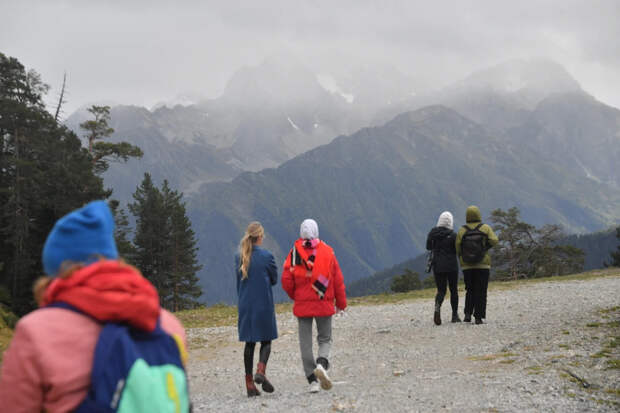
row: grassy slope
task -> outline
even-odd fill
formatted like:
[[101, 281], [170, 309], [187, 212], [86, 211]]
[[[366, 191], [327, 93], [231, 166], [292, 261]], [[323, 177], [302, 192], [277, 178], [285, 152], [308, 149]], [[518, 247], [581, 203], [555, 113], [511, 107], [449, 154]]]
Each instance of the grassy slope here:
[[[237, 311], [236, 306], [218, 305], [211, 307], [179, 312], [175, 314], [187, 328], [227, 326], [237, 324]], [[574, 275], [540, 278], [524, 280], [495, 282], [489, 283], [489, 291], [500, 291], [517, 288], [528, 284], [555, 281], [585, 280], [603, 277], [620, 277], [620, 268], [612, 268], [603, 270], [595, 270]], [[432, 288], [403, 293], [383, 294], [350, 298], [348, 302], [350, 306], [363, 305], [379, 305], [421, 299], [433, 299], [436, 290]], [[276, 304], [276, 313], [286, 313], [292, 311], [292, 303]], [[460, 289], [464, 288], [461, 284]]]

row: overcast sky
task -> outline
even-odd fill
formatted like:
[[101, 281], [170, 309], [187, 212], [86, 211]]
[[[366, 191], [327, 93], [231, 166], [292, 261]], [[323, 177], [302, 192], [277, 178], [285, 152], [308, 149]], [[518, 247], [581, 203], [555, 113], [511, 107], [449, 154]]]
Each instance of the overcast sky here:
[[69, 103], [68, 112], [88, 102], [104, 101], [151, 106], [159, 101], [171, 99], [180, 94], [189, 93], [216, 98], [233, 72], [243, 65], [252, 65], [273, 54], [292, 53], [322, 69], [348, 61], [357, 61], [389, 63], [435, 87], [457, 80], [476, 70], [516, 57], [548, 57], [562, 64], [581, 84], [585, 90], [604, 102], [620, 108], [620, 1], [572, 1], [568, 0], [502, 1], [333, 1], [236, 1], [76, 0], [0, 0], [0, 52], [16, 57], [29, 69], [35, 69], [52, 88], [47, 100], [52, 102], [59, 90], [64, 70], [68, 75]]

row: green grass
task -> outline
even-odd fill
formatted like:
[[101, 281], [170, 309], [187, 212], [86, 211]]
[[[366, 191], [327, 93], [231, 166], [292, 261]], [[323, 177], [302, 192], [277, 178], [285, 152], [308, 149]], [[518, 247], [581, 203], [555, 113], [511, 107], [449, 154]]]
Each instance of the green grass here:
[[600, 313], [605, 314], [613, 313], [616, 312], [620, 311], [620, 306], [615, 306], [613, 307], [601, 310], [600, 309]]
[[[475, 361], [486, 361], [495, 360], [501, 358], [505, 358], [519, 356], [515, 353], [509, 352], [502, 352], [502, 353], [473, 356], [467, 357], [468, 360]], [[500, 363], [509, 364], [514, 362], [514, 359], [509, 359], [505, 360], [501, 360]]]
[[604, 350], [602, 350], [598, 352], [591, 355], [590, 357], [593, 358], [607, 358], [611, 356], [611, 355], [608, 351]]
[[585, 325], [588, 327], [600, 327], [619, 328], [620, 326], [620, 321], [612, 321], [608, 322], [592, 322]]
[[17, 320], [15, 316], [7, 310], [0, 304], [0, 364], [2, 361], [2, 356], [4, 352], [8, 347], [13, 335], [13, 331], [11, 327], [7, 322], [7, 319], [14, 327], [14, 324]]
[[607, 360], [607, 365], [606, 369], [609, 370], [615, 370], [620, 369], [620, 359], [610, 359], [612, 360]]
[[614, 396], [620, 397], [620, 388], [615, 388], [617, 389], [606, 389], [605, 392], [609, 394], [616, 395]]

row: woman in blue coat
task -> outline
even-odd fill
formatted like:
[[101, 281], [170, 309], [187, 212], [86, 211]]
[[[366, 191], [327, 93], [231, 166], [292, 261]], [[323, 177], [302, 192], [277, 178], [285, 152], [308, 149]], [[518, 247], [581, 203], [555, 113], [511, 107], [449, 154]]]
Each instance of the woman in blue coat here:
[[[277, 269], [273, 255], [267, 250], [260, 248], [264, 235], [264, 230], [260, 222], [251, 222], [248, 226], [239, 246], [239, 253], [235, 258], [238, 299], [238, 324], [239, 340], [245, 342], [244, 357], [246, 386], [248, 397], [261, 395], [253, 382], [261, 384], [263, 391], [270, 393], [274, 391], [272, 384], [267, 380], [265, 372], [271, 349], [271, 341], [277, 338], [277, 331], [272, 288], [278, 281]], [[252, 371], [255, 346], [260, 340], [261, 344], [256, 375], [252, 376]]]

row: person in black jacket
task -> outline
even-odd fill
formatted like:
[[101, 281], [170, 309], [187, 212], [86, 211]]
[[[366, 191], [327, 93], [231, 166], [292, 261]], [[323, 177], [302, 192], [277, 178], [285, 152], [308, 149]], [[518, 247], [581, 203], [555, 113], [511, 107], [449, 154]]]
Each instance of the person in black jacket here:
[[441, 214], [435, 227], [428, 234], [426, 245], [426, 249], [432, 251], [433, 256], [432, 265], [437, 291], [435, 299], [435, 304], [434, 321], [436, 325], [441, 325], [441, 319], [440, 308], [446, 294], [446, 288], [448, 283], [450, 290], [450, 299], [452, 310], [452, 322], [462, 322], [458, 315], [458, 264], [455, 245], [456, 235], [453, 229], [453, 217], [450, 212], [446, 211]]

